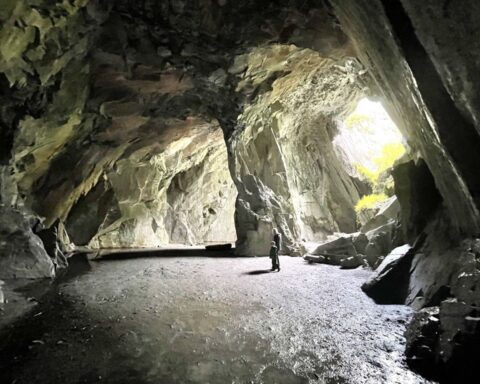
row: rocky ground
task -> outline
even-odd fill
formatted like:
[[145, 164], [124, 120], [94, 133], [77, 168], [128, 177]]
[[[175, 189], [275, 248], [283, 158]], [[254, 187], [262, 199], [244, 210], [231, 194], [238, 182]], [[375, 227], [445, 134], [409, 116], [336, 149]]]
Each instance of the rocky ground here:
[[[38, 297], [39, 302], [27, 316], [2, 330], [0, 340], [0, 383], [13, 383], [224, 383], [423, 383], [428, 382], [407, 369], [403, 361], [405, 323], [411, 318], [411, 311], [405, 306], [378, 306], [360, 290], [360, 285], [372, 274], [365, 269], [341, 270], [334, 266], [306, 264], [301, 258], [281, 257], [281, 273], [268, 272], [269, 258], [161, 258], [112, 260], [77, 264], [81, 273], [67, 277], [54, 285], [50, 292]], [[34, 296], [41, 291], [35, 288], [25, 294]]]

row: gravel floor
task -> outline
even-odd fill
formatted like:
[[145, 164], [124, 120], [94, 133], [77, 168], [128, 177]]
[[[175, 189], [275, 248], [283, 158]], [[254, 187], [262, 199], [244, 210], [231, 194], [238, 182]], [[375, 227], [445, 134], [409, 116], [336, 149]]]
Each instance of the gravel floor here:
[[428, 382], [409, 370], [403, 360], [404, 340], [402, 334], [412, 311], [402, 306], [380, 306], [373, 303], [359, 288], [372, 272], [360, 269], [348, 271], [325, 265], [309, 265], [299, 258], [281, 257], [281, 272], [269, 273], [269, 258], [173, 258], [142, 258], [94, 262], [84, 266], [84, 272], [55, 285], [25, 318], [3, 330], [0, 342], [0, 383], [7, 383], [223, 383], [424, 383]]

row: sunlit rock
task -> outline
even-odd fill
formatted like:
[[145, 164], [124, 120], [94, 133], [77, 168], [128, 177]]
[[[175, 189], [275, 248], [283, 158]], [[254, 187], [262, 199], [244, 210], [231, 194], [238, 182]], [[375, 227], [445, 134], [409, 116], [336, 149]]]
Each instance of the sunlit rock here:
[[[334, 118], [348, 110], [363, 92], [358, 64], [353, 59], [345, 58], [337, 61], [323, 57], [313, 51], [290, 46], [275, 46], [253, 50], [250, 54], [237, 58], [232, 72], [240, 72], [235, 68], [242, 67], [245, 71], [237, 89], [242, 92], [248, 92], [268, 86], [258, 97], [247, 105], [238, 120], [245, 128], [231, 139], [230, 145], [234, 154], [232, 165], [234, 172], [233, 176], [239, 191], [240, 209], [247, 209], [252, 213], [238, 214], [238, 218], [247, 218], [250, 223], [243, 224], [237, 218], [238, 252], [268, 254], [269, 226], [280, 228], [286, 247], [291, 252], [298, 248], [297, 239], [322, 240], [334, 232], [354, 232], [357, 227], [354, 206], [360, 196], [359, 189], [352, 177], [348, 175], [334, 150], [332, 142], [336, 127]], [[260, 247], [249, 245], [258, 242]]]
[[379, 227], [383, 226], [387, 224], [391, 221], [399, 221], [400, 205], [396, 196], [393, 196], [384, 203], [381, 206], [377, 214], [360, 228], [361, 233], [366, 233], [371, 231]]

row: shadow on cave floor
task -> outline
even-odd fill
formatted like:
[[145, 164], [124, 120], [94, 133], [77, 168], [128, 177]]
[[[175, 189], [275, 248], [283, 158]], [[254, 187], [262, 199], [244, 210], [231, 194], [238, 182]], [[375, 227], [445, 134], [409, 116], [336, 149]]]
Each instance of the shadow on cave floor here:
[[260, 270], [255, 270], [243, 273], [246, 275], [259, 275], [271, 273], [275, 272], [270, 269], [262, 269]]
[[409, 370], [403, 360], [405, 325], [413, 314], [407, 306], [378, 306], [361, 291], [360, 286], [372, 273], [366, 269], [341, 270], [334, 266], [322, 265], [312, 268], [301, 259], [281, 256], [282, 272], [249, 276], [248, 271], [264, 270], [271, 265], [267, 258], [143, 258], [116, 260], [106, 263], [90, 262], [90, 267], [54, 285], [50, 293], [42, 298], [29, 314], [0, 334], [0, 382], [20, 384], [93, 383], [259, 383], [323, 383], [334, 384], [357, 383], [424, 383], [428, 382]]

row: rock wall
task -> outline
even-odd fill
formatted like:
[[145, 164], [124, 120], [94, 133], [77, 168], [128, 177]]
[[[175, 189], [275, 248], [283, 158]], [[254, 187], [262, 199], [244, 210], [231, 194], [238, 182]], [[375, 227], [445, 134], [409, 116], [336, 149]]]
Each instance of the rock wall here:
[[[152, 155], [152, 148], [145, 148], [132, 154], [128, 159], [119, 160], [111, 171], [106, 174], [106, 181], [110, 186], [115, 202], [103, 216], [104, 220], [96, 230], [90, 246], [103, 248], [114, 247], [150, 247], [174, 243], [191, 245], [213, 242], [232, 242], [236, 240], [234, 221], [234, 206], [236, 191], [227, 167], [227, 155], [222, 131], [218, 126], [211, 128], [199, 124], [191, 136], [183, 135], [180, 140], [171, 142], [161, 154]], [[144, 157], [150, 158], [145, 162]]]
[[28, 279], [41, 278], [53, 278], [55, 275], [55, 267], [53, 261], [47, 253], [40, 238], [34, 234], [31, 227], [35, 225], [24, 215], [20, 211], [9, 208], [0, 207], [0, 278], [5, 279], [9, 279], [24, 278]]
[[[444, 124], [438, 120], [444, 116], [435, 116], [427, 106], [417, 82], [421, 75], [415, 77], [402, 49], [397, 43], [397, 35], [391, 23], [386, 10], [380, 0], [366, 1], [334, 0], [332, 3], [342, 26], [354, 43], [359, 57], [368, 70], [377, 93], [382, 96], [386, 107], [395, 122], [406, 138], [410, 147], [418, 151], [427, 164], [434, 177], [436, 186], [439, 190], [448, 209], [455, 230], [460, 233], [469, 234], [477, 232], [480, 218], [473, 196], [460, 172], [459, 165], [443, 142], [440, 132], [439, 124]], [[431, 73], [433, 68], [428, 68], [423, 73]], [[448, 104], [448, 100], [442, 105]]]
[[372, 81], [412, 148], [417, 152], [414, 157], [424, 159], [428, 169], [421, 162], [401, 165], [395, 170], [398, 193], [406, 235], [412, 244], [415, 239], [424, 238], [423, 242], [409, 258], [407, 267], [402, 269], [404, 285], [398, 289], [405, 293], [403, 301], [418, 309], [427, 306], [439, 306], [421, 311], [410, 328], [407, 354], [411, 365], [425, 373], [449, 382], [471, 382], [476, 375], [472, 368], [478, 365], [478, 348], [469, 341], [478, 340], [480, 333], [477, 320], [480, 298], [477, 287], [480, 281], [476, 252], [476, 237], [479, 231], [478, 198], [478, 152], [480, 145], [478, 131], [478, 98], [476, 90], [478, 86], [478, 42], [474, 33], [480, 14], [479, 4], [472, 2], [417, 2], [408, 0], [370, 1], [332, 0], [333, 7], [344, 29], [354, 43], [362, 63], [368, 68]]
[[[10, 201], [20, 200], [43, 219], [47, 227], [64, 221], [71, 239], [77, 245], [102, 246], [155, 246], [172, 242], [192, 244], [207, 241], [234, 241], [233, 211], [235, 192], [228, 170], [225, 142], [218, 122], [205, 112], [208, 93], [222, 85], [222, 73], [209, 77], [211, 68], [201, 68], [206, 76], [195, 83], [192, 79], [193, 70], [187, 63], [192, 53], [172, 54], [167, 30], [149, 29], [146, 24], [149, 20], [139, 23], [137, 18], [150, 16], [136, 13], [131, 18], [117, 13], [126, 5], [91, 1], [77, 1], [71, 4], [49, 4], [39, 1], [33, 9], [27, 0], [2, 9], [2, 19], [6, 20], [0, 34], [4, 42], [0, 68], [11, 85], [2, 87], [2, 122], [8, 129], [2, 129], [11, 150], [11, 158], [6, 157], [2, 189], [13, 183], [19, 192]], [[36, 32], [41, 38], [33, 39]]]
[[345, 166], [336, 155], [332, 144], [336, 129], [336, 120], [352, 108], [364, 91], [361, 76], [361, 68], [355, 60], [347, 57], [325, 58], [310, 49], [301, 49], [294, 46], [275, 45], [256, 49], [245, 55], [238, 57], [230, 71], [239, 72], [239, 67], [246, 67], [237, 88], [241, 93], [264, 87], [266, 82], [271, 82], [270, 89], [263, 92], [248, 104], [239, 118], [239, 122], [244, 128], [229, 141], [233, 155], [232, 167], [239, 194], [237, 205], [237, 231], [239, 238], [236, 251], [241, 254], [268, 254], [272, 227], [278, 227], [283, 234], [285, 252], [295, 252], [299, 239], [322, 240], [334, 232], [354, 232], [358, 226], [354, 205], [359, 200], [360, 194], [354, 180], [345, 172]]
[[[353, 206], [359, 194], [331, 149], [330, 141], [335, 130], [334, 117], [350, 107], [362, 90], [355, 83], [359, 70], [348, 41], [324, 4], [300, 4], [284, 0], [266, 5], [242, 1], [227, 3], [212, 1], [174, 3], [80, 0], [69, 3], [32, 2], [25, 0], [4, 7], [0, 16], [4, 22], [0, 35], [4, 42], [0, 67], [2, 86], [2, 130], [8, 155], [2, 158], [25, 205], [43, 218], [47, 228], [63, 222], [74, 244], [105, 247], [123, 246], [155, 246], [171, 242], [192, 244], [204, 241], [235, 240], [232, 225], [234, 190], [227, 176], [227, 163], [241, 198], [237, 203], [236, 228], [239, 234], [238, 252], [244, 254], [266, 254], [272, 225], [282, 228], [287, 252], [298, 250], [295, 245], [303, 238], [321, 238], [334, 231], [351, 231], [357, 226]], [[261, 157], [277, 148], [270, 165], [260, 168]], [[229, 145], [226, 158], [219, 125]], [[301, 173], [308, 166], [314, 171], [314, 178]], [[261, 133], [256, 131], [263, 118], [266, 129]], [[339, 89], [335, 95], [326, 95], [334, 86]], [[197, 154], [188, 148], [187, 142], [199, 149]], [[263, 54], [269, 55], [268, 62], [261, 63]], [[295, 126], [294, 140], [287, 140]], [[296, 97], [290, 100], [283, 88]], [[270, 110], [273, 104], [284, 111]], [[263, 115], [257, 123], [256, 114]]]

